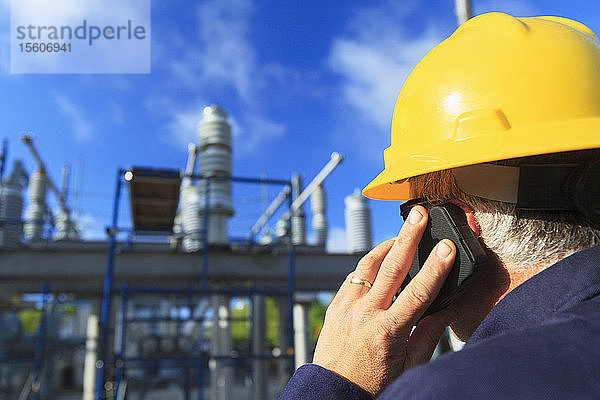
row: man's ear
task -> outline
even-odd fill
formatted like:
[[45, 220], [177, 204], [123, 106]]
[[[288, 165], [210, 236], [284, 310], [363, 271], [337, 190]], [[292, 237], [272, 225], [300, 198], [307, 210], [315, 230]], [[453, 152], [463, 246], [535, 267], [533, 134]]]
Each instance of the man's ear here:
[[475, 217], [473, 209], [469, 206], [461, 201], [457, 200], [451, 200], [452, 203], [460, 207], [466, 215], [466, 219], [469, 226], [478, 238], [480, 236], [481, 230], [479, 225]]

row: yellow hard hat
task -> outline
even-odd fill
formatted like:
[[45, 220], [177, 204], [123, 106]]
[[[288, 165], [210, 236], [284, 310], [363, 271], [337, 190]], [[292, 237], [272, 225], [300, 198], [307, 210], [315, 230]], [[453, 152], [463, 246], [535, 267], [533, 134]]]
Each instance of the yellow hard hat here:
[[600, 147], [600, 43], [594, 33], [582, 23], [559, 17], [541, 17], [517, 18], [501, 13], [490, 13], [475, 17], [463, 24], [448, 38], [427, 54], [415, 68], [403, 86], [394, 111], [391, 134], [391, 146], [384, 151], [385, 169], [362, 191], [366, 197], [384, 200], [406, 200], [410, 198], [408, 178], [430, 172], [480, 163], [524, 156]]

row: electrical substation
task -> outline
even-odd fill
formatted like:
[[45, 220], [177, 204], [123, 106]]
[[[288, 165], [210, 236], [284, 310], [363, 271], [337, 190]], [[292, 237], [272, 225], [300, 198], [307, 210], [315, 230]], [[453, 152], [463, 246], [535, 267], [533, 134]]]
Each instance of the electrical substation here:
[[[368, 201], [357, 191], [345, 199], [345, 210], [348, 253], [330, 254], [325, 250], [328, 236], [326, 179], [344, 159], [338, 152], [323, 162], [323, 169], [304, 186], [302, 175], [273, 179], [232, 175], [232, 152], [236, 150], [227, 113], [216, 104], [204, 108], [197, 143], [189, 144], [186, 167], [169, 169], [139, 166], [116, 169], [111, 221], [106, 221], [106, 241], [85, 241], [68, 200], [69, 168], [63, 170], [62, 188], [55, 184], [43, 161], [43, 148], [38, 151], [31, 136], [23, 135], [23, 143], [31, 152], [35, 168], [29, 174], [24, 159], [13, 163], [9, 172], [4, 150], [0, 191], [0, 327], [0, 399], [155, 399], [268, 399], [276, 397], [298, 365], [310, 361], [312, 353], [307, 310], [319, 293], [335, 291], [363, 254], [373, 246]], [[276, 309], [276, 338], [268, 342], [268, 310]], [[242, 217], [250, 207], [261, 216], [253, 220]], [[48, 196], [53, 196], [59, 208], [48, 208]], [[260, 204], [235, 202], [244, 199], [260, 199]], [[307, 240], [307, 220], [313, 232]], [[238, 331], [243, 340], [233, 338]]]

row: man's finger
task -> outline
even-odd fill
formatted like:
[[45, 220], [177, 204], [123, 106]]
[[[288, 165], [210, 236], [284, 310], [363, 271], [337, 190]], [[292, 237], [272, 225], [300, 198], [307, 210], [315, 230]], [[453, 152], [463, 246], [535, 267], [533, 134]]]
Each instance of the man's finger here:
[[[349, 290], [351, 286], [353, 289], [364, 288], [364, 290], [368, 290], [366, 286], [350, 283], [351, 277], [359, 277], [366, 280], [372, 284], [374, 281], [383, 260], [394, 244], [394, 239], [390, 239], [380, 244], [371, 250], [371, 251], [361, 258], [357, 265], [356, 269], [348, 275], [337, 293], [342, 296], [347, 292], [356, 292], [356, 290]], [[357, 293], [363, 293], [362, 290]]]
[[423, 267], [400, 294], [394, 303], [389, 309], [390, 317], [400, 327], [412, 327], [435, 299], [453, 265], [456, 253], [456, 246], [448, 239], [444, 239], [438, 243], [429, 256]]
[[371, 283], [374, 280], [380, 267], [382, 262], [392, 247], [394, 243], [395, 239], [389, 239], [375, 247], [371, 251], [361, 258], [356, 267], [355, 273], [366, 277], [367, 275], [372, 278]]
[[378, 272], [373, 287], [369, 293], [369, 296], [376, 305], [382, 308], [388, 308], [401, 285], [412, 263], [418, 244], [423, 233], [427, 222], [427, 213], [424, 207], [420, 206], [415, 206], [411, 211], [407, 220], [403, 225], [400, 232], [393, 245], [381, 263], [381, 267]]

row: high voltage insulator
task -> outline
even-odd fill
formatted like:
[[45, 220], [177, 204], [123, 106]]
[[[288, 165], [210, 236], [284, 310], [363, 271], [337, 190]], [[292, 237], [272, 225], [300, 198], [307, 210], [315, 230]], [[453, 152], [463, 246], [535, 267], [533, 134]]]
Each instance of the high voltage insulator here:
[[347, 248], [349, 253], [366, 252], [372, 247], [372, 235], [370, 210], [368, 205], [368, 201], [361, 193], [359, 189], [356, 189], [353, 194], [345, 197], [345, 216], [347, 236]]
[[[228, 220], [234, 213], [231, 182], [228, 178], [231, 176], [232, 166], [231, 148], [232, 144], [231, 127], [227, 119], [227, 113], [217, 105], [212, 105], [204, 108], [202, 119], [199, 124], [199, 147], [190, 152], [190, 157], [195, 157], [198, 153], [200, 161], [200, 176], [210, 179], [202, 179], [196, 184], [189, 180], [185, 180], [181, 190], [180, 217], [181, 228], [183, 235], [183, 246], [186, 251], [197, 251], [202, 247], [203, 241], [205, 213], [208, 208], [208, 244], [228, 244]], [[193, 172], [186, 171], [189, 175]]]
[[27, 178], [24, 172], [20, 161], [16, 161], [11, 176], [0, 185], [0, 220], [2, 223], [2, 229], [0, 229], [0, 247], [15, 247], [19, 245], [23, 231], [22, 217], [23, 203], [23, 194], [22, 196], [23, 185], [21, 182], [22, 178]]
[[319, 185], [312, 194], [310, 198], [311, 204], [311, 210], [313, 215], [312, 220], [312, 226], [315, 233], [316, 240], [316, 244], [321, 246], [326, 245], [327, 240], [328, 226], [326, 215], [326, 194], [323, 185]]
[[28, 193], [29, 205], [26, 212], [25, 219], [24, 232], [25, 238], [29, 241], [38, 241], [43, 239], [45, 219], [47, 212], [46, 200], [47, 188], [47, 179], [45, 174], [41, 170], [37, 170], [30, 176], [28, 188]]

